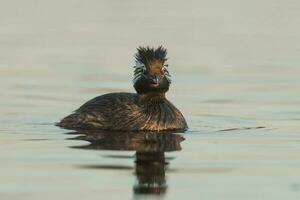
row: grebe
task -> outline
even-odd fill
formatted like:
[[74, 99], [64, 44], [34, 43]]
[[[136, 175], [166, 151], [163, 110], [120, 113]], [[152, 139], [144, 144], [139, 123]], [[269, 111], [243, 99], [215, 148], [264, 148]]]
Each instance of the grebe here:
[[110, 93], [99, 96], [87, 102], [71, 114], [61, 120], [57, 125], [66, 129], [81, 130], [89, 130], [93, 129], [117, 131], [184, 131], [188, 128], [186, 121], [181, 113], [171, 102], [167, 100], [165, 94], [169, 89], [171, 81], [167, 63], [167, 50], [161, 46], [157, 48], [143, 47], [138, 47], [135, 56], [134, 76], [133, 81], [134, 87], [137, 93]]

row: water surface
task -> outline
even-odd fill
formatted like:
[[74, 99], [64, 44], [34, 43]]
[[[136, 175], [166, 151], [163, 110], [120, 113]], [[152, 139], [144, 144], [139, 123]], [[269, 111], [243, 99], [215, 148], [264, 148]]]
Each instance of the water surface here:
[[[148, 1], [52, 1], [2, 1], [0, 9], [0, 172], [0, 200], [67, 199], [187, 199], [257, 199], [300, 199], [300, 94], [300, 67], [299, 2], [291, 0], [235, 1]], [[55, 122], [95, 96], [110, 92], [132, 91], [133, 54], [137, 45], [156, 45], [162, 44], [169, 49], [169, 66], [173, 81], [167, 96], [185, 115], [190, 128], [188, 132], [150, 138], [150, 142], [131, 134], [121, 136], [71, 132], [54, 126]]]

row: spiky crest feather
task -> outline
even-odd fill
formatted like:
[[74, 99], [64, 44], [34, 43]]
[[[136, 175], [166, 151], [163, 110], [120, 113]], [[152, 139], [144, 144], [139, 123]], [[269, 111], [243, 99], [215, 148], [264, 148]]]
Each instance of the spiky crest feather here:
[[161, 46], [155, 49], [152, 47], [151, 49], [149, 46], [145, 47], [141, 47], [141, 46], [137, 48], [137, 54], [136, 52], [135, 57], [134, 74], [133, 83], [135, 83], [143, 76], [147, 69], [147, 65], [148, 67], [150, 63], [156, 60], [164, 62], [165, 74], [166, 77], [169, 82], [171, 82], [170, 75], [167, 69], [168, 65], [165, 63], [167, 60], [166, 55], [167, 57], [167, 50]]

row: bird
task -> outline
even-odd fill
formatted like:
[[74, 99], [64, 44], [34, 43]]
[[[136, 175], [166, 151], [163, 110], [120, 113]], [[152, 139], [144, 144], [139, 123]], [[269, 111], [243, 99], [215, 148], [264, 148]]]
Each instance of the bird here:
[[167, 50], [162, 46], [158, 46], [157, 48], [146, 46], [145, 47], [139, 46], [137, 52], [134, 56], [135, 59], [133, 81], [133, 86], [136, 93], [119, 92], [104, 94], [88, 101], [81, 106], [71, 114], [67, 116], [55, 125], [66, 129], [77, 130], [97, 130], [120, 131], [150, 131], [154, 132], [173, 131], [186, 131], [188, 128], [187, 123], [182, 113], [166, 98], [166, 94], [169, 89], [171, 82], [171, 78], [168, 67]]

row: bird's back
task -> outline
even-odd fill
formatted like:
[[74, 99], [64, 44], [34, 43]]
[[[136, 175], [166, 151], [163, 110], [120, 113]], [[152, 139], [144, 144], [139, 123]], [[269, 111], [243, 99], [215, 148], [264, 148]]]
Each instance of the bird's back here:
[[160, 102], [152, 103], [139, 101], [139, 97], [138, 94], [130, 93], [110, 93], [95, 98], [89, 101], [84, 104], [72, 114], [64, 118], [57, 124], [60, 126], [69, 129], [94, 129], [111, 130], [130, 131], [153, 130], [183, 130], [187, 128], [185, 120], [179, 110], [171, 103], [166, 99], [164, 99]]

